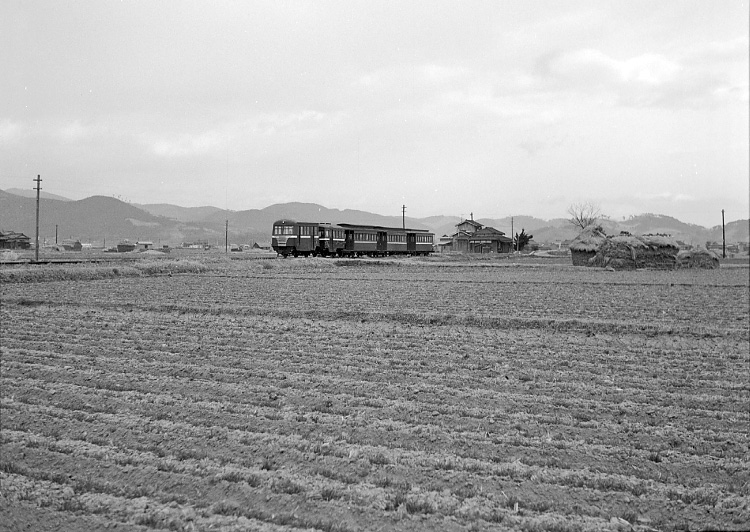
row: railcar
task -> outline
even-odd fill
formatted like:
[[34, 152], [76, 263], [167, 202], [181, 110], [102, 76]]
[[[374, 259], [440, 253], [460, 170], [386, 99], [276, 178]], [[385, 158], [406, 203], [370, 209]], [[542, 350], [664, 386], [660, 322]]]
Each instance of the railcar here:
[[330, 255], [342, 256], [345, 245], [345, 234], [344, 229], [336, 225], [328, 223], [319, 225], [319, 253], [323, 256], [332, 256]]
[[426, 230], [397, 228], [357, 224], [340, 224], [301, 222], [289, 219], [284, 219], [274, 222], [272, 236], [272, 248], [282, 256], [343, 256], [384, 256], [408, 254], [413, 255], [427, 255], [433, 251], [434, 234]]
[[406, 254], [415, 255], [427, 255], [433, 251], [434, 234], [426, 230], [349, 224], [342, 223], [338, 225], [344, 228], [346, 236], [344, 254], [355, 255], [385, 256]]
[[289, 219], [284, 219], [274, 222], [272, 236], [272, 248], [279, 254], [285, 257], [289, 255], [296, 257], [300, 255], [308, 256], [312, 254], [315, 255], [319, 252], [320, 246], [320, 228], [322, 224], [306, 222], [299, 222]]

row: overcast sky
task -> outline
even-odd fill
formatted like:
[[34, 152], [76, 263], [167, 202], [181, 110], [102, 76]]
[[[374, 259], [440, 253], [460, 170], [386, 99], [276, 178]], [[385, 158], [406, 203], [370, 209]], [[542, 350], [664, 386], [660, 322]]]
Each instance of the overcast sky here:
[[296, 200], [399, 216], [405, 203], [408, 216], [453, 215], [480, 218], [527, 214], [547, 219], [565, 216], [568, 205], [588, 198], [613, 218], [651, 211], [707, 226], [720, 225], [722, 207], [729, 221], [749, 217], [748, 2], [736, 0], [588, 1], [543, 0], [443, 1], [256, 1], [218, 2], [3, 0], [0, 8], [0, 189], [34, 187], [33, 178], [41, 173], [43, 190], [78, 200], [93, 195], [115, 196], [134, 202], [216, 207], [243, 210]]

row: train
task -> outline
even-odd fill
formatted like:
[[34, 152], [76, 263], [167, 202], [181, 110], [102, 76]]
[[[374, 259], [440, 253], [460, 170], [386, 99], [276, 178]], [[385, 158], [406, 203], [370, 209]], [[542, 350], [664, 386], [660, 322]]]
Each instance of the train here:
[[274, 221], [272, 232], [272, 247], [276, 253], [284, 257], [293, 256], [351, 257], [366, 256], [419, 255], [426, 256], [433, 252], [434, 234], [427, 230], [342, 223], [336, 224], [328, 223], [300, 222], [288, 219]]

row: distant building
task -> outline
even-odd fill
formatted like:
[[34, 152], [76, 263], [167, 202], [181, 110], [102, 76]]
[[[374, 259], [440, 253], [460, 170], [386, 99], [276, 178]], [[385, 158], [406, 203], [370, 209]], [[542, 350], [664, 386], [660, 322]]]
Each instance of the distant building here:
[[11, 231], [3, 232], [5, 231], [0, 231], [0, 249], [27, 249], [31, 248], [30, 238], [24, 234]]
[[440, 240], [438, 247], [441, 252], [446, 252], [451, 251], [469, 253], [510, 253], [512, 249], [512, 239], [505, 236], [505, 233], [494, 228], [490, 227], [485, 227], [481, 224], [473, 220], [473, 212], [470, 219], [462, 221], [456, 225], [456, 232], [451, 235], [444, 235]]
[[512, 248], [513, 239], [506, 237], [504, 233], [491, 227], [484, 227], [471, 234], [468, 239], [469, 247], [469, 252], [474, 253], [510, 253]]
[[63, 240], [61, 245], [65, 251], [81, 251], [83, 247], [82, 243], [78, 240], [68, 239]]
[[135, 250], [136, 246], [136, 244], [132, 243], [128, 240], [125, 240], [117, 244], [117, 251], [120, 252], [130, 252]]
[[211, 247], [208, 241], [196, 241], [194, 242], [183, 242], [181, 245], [182, 248], [191, 249], [196, 249], [209, 250]]

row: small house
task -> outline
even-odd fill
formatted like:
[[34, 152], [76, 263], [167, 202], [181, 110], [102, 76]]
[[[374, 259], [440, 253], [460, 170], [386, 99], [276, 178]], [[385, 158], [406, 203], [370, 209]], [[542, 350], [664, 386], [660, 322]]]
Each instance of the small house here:
[[24, 234], [11, 231], [0, 231], [0, 249], [30, 249], [31, 245], [30, 238]]
[[510, 253], [512, 248], [513, 242], [511, 238], [505, 236], [505, 233], [489, 226], [480, 228], [468, 237], [469, 252], [474, 253]]
[[470, 219], [463, 220], [456, 225], [456, 232], [451, 235], [443, 235], [440, 239], [438, 246], [441, 252], [454, 251], [468, 253], [509, 253], [512, 248], [512, 239], [505, 236], [505, 233], [494, 228], [490, 227], [485, 227], [481, 224], [473, 220], [473, 212]]

